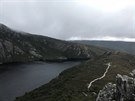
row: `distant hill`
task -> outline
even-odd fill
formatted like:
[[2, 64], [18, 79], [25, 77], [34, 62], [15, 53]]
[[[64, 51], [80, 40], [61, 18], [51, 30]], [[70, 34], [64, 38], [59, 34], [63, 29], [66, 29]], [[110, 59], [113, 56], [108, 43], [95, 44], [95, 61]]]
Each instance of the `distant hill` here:
[[93, 46], [83, 45], [76, 43], [69, 42], [52, 38], [44, 36], [29, 34], [30, 33], [21, 32], [13, 30], [6, 26], [2, 24], [0, 24], [0, 63], [19, 62], [39, 61], [63, 61], [74, 60], [89, 59], [94, 57], [97, 55], [98, 55], [102, 54], [107, 51], [105, 49], [101, 49], [97, 47]]
[[101, 47], [109, 48], [115, 50], [126, 52], [130, 54], [134, 54], [135, 56], [135, 42], [129, 42], [115, 41], [96, 41], [82, 40], [76, 40], [78, 41], [73, 41], [75, 42], [89, 45], [93, 45]]

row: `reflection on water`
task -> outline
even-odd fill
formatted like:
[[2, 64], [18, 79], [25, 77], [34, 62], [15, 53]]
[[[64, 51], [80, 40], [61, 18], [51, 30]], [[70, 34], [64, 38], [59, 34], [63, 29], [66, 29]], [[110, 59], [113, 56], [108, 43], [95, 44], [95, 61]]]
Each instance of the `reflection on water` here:
[[40, 63], [22, 64], [16, 64], [0, 65], [1, 70], [0, 71], [0, 101], [13, 101], [17, 95], [18, 96], [23, 95], [24, 93], [32, 90], [44, 84], [49, 82], [49, 81], [57, 76], [58, 76], [58, 74], [64, 70], [73, 66], [79, 64], [79, 62], [73, 62], [55, 63], [46, 63], [40, 62]]

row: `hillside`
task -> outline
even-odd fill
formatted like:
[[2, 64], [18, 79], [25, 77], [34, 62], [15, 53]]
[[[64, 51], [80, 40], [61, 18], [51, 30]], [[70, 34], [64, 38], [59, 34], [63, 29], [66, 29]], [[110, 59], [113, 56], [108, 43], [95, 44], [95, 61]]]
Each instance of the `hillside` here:
[[[83, 64], [78, 65], [66, 70], [59, 75], [59, 76], [52, 80], [48, 83], [28, 93], [21, 97], [17, 97], [15, 101], [94, 101], [96, 100], [100, 90], [103, 89], [104, 86], [110, 82], [115, 83], [117, 83], [115, 78], [118, 74], [125, 75], [129, 75], [130, 72], [135, 69], [135, 56], [130, 54], [134, 54], [134, 44], [132, 43], [112, 42], [86, 42], [80, 41], [76, 43], [77, 42], [72, 42], [61, 40], [56, 39], [44, 36], [36, 35], [23, 32], [21, 32], [13, 30], [6, 26], [2, 24], [0, 24], [0, 62], [1, 64], [5, 63], [20, 62], [45, 61], [50, 61], [54, 62], [81, 60], [87, 60], [82, 63]], [[126, 53], [120, 52], [118, 51], [123, 51]], [[94, 46], [92, 45], [96, 45], [96, 43], [99, 45]], [[107, 47], [105, 48], [99, 48], [101, 47]], [[114, 50], [119, 50], [117, 51]]]
[[107, 51], [103, 49], [102, 49], [92, 46], [83, 45], [75, 43], [64, 41], [47, 37], [46, 36], [34, 35], [27, 33], [23, 32], [15, 31], [6, 26], [2, 24], [0, 24], [0, 63], [19, 62], [39, 61], [63, 61], [74, 60], [89, 59], [102, 54]]
[[[115, 83], [115, 78], [117, 74], [125, 75], [129, 75], [130, 72], [134, 69], [135, 69], [135, 56], [130, 55], [125, 53], [117, 52], [109, 52], [92, 60], [89, 60], [85, 62], [80, 65], [74, 67], [64, 71], [58, 77], [54, 79], [50, 82], [28, 93], [27, 93], [23, 96], [16, 99], [15, 101], [95, 101], [97, 97], [99, 90], [100, 90], [109, 82]], [[88, 90], [88, 86], [91, 81], [97, 78], [102, 76], [106, 70], [107, 66], [106, 63], [110, 63], [111, 64], [109, 69], [104, 78], [93, 83], [91, 87]]]
[[109, 48], [114, 50], [126, 52], [130, 54], [134, 54], [135, 56], [135, 42], [129, 42], [115, 41], [97, 41], [83, 40], [75, 40], [77, 41], [73, 41], [75, 42], [87, 45], [96, 45], [94, 46]]

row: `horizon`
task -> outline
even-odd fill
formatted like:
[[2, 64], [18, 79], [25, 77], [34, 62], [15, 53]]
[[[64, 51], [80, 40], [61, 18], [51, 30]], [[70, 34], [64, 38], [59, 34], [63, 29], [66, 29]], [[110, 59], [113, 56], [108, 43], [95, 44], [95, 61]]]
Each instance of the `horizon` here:
[[[95, 38], [84, 38], [76, 37], [72, 37], [69, 39], [65, 39], [67, 41], [78, 41], [76, 40], [80, 41], [78, 40], [85, 41], [104, 41], [117, 42], [135, 42], [135, 38], [123, 38], [109, 37], [105, 37], [99, 38], [101, 37]], [[12, 30], [19, 32], [32, 34], [35, 35], [40, 35], [40, 34], [36, 34], [35, 32], [35, 34], [27, 32], [21, 31], [22, 30], [13, 29], [6, 25], [2, 23], [0, 23], [0, 25], [3, 25], [11, 29]], [[54, 37], [47, 36], [47, 37], [54, 38]], [[41, 33], [41, 36], [45, 36], [46, 35], [42, 35]], [[56, 38], [54, 39], [58, 39], [60, 38]], [[63, 40], [63, 39], [59, 39], [62, 40]]]

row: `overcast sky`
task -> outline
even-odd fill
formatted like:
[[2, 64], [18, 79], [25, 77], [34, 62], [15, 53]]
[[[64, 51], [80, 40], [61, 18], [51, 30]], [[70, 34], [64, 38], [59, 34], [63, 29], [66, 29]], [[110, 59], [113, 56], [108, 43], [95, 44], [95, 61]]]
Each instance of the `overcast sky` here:
[[2, 23], [14, 29], [31, 33], [35, 34], [39, 34], [56, 38], [63, 39], [96, 39], [115, 40], [124, 40], [135, 41], [135, 0], [0, 0], [0, 23]]

